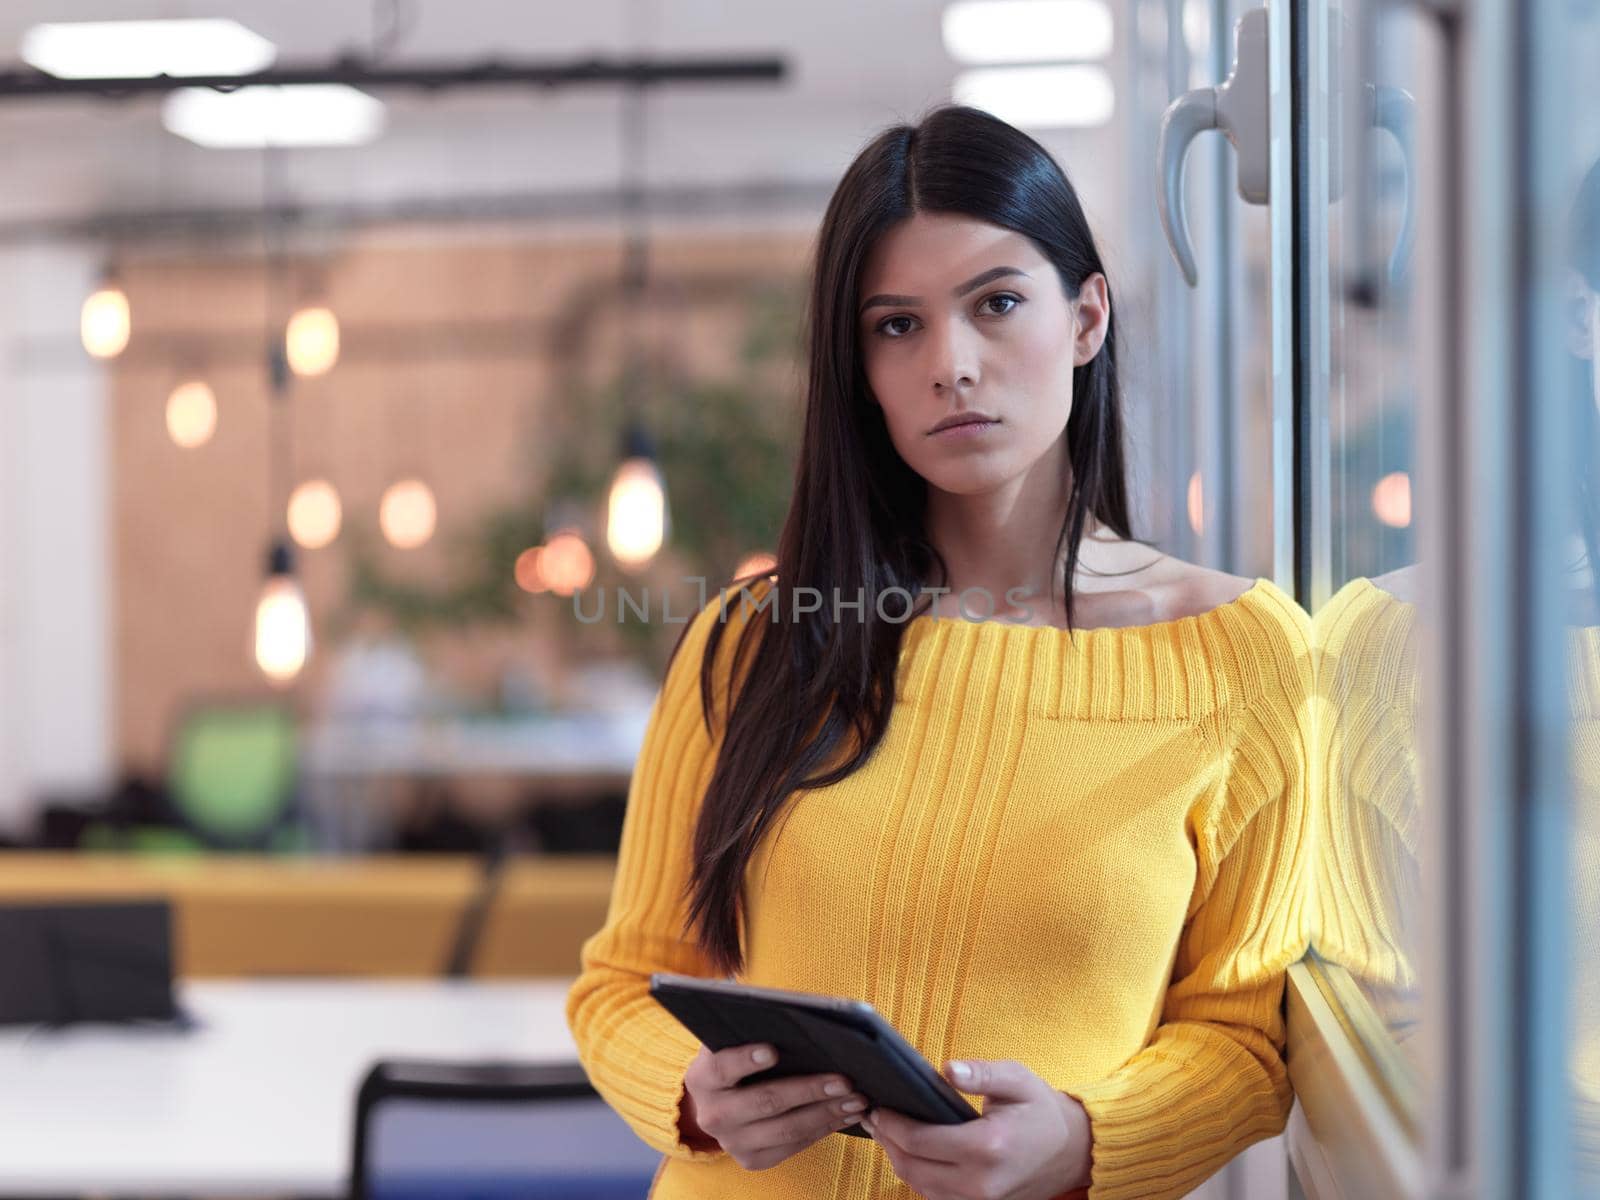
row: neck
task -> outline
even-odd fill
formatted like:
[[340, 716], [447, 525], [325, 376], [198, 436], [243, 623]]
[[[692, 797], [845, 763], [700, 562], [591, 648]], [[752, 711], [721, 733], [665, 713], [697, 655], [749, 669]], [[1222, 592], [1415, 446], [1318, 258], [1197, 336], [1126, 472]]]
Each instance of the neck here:
[[[942, 556], [949, 571], [946, 583], [954, 594], [968, 588], [985, 588], [999, 605], [1008, 589], [1023, 588], [1036, 598], [1060, 598], [1067, 549], [1055, 553], [1071, 494], [1071, 479], [1063, 437], [1054, 452], [1041, 458], [1028, 472], [1000, 488], [983, 493], [957, 494], [929, 487], [925, 519], [928, 538]], [[1086, 525], [1079, 557], [1079, 567], [1090, 574], [1120, 566], [1119, 538], [1091, 516]]]

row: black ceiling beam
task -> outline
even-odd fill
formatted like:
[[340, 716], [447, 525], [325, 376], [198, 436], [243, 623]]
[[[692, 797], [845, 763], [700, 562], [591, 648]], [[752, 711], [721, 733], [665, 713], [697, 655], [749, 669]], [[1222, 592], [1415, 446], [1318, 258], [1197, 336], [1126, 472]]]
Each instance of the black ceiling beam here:
[[605, 85], [654, 86], [673, 84], [712, 84], [780, 81], [787, 77], [787, 62], [780, 56], [626, 59], [593, 58], [556, 62], [486, 60], [470, 65], [416, 64], [389, 67], [347, 55], [327, 63], [277, 67], [245, 75], [168, 76], [72, 79], [60, 78], [27, 67], [0, 71], [0, 100], [98, 96], [119, 99], [146, 94], [165, 94], [182, 88], [205, 87], [223, 91], [262, 85], [344, 84], [365, 89], [409, 89], [430, 92], [468, 88], [513, 86], [559, 88]]

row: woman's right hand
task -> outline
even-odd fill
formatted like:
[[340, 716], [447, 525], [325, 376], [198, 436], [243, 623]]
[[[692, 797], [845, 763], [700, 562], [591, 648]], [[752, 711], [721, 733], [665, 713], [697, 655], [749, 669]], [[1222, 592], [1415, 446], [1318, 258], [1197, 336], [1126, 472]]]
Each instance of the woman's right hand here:
[[742, 1078], [770, 1067], [776, 1060], [774, 1047], [755, 1043], [713, 1052], [703, 1045], [685, 1074], [684, 1122], [707, 1133], [746, 1170], [766, 1170], [828, 1135], [856, 1123], [868, 1105], [865, 1097], [851, 1090], [851, 1082], [843, 1076], [823, 1074], [774, 1079], [747, 1087], [736, 1086]]

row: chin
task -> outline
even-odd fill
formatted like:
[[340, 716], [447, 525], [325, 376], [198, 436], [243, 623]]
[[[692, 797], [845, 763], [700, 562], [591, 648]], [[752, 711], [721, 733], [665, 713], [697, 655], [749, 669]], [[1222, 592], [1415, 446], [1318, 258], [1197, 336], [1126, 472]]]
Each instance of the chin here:
[[986, 468], [976, 463], [954, 469], [946, 462], [919, 473], [931, 488], [953, 495], [967, 496], [982, 495], [1000, 488], [1014, 477], [1014, 473], [999, 469], [992, 465]]

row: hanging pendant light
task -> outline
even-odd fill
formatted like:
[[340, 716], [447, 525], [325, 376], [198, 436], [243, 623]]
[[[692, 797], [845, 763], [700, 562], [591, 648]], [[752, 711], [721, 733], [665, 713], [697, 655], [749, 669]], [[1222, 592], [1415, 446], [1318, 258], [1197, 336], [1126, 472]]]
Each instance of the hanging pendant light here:
[[165, 411], [166, 425], [170, 439], [180, 448], [194, 449], [208, 442], [215, 432], [217, 421], [216, 397], [212, 388], [203, 380], [191, 379], [177, 385], [169, 395]]
[[131, 331], [131, 312], [128, 298], [112, 269], [108, 268], [96, 290], [85, 300], [80, 313], [80, 336], [86, 352], [97, 358], [107, 359], [119, 356], [128, 344]]
[[[623, 355], [622, 399], [626, 417], [619, 463], [608, 493], [606, 543], [615, 561], [625, 572], [636, 573], [646, 569], [665, 543], [670, 527], [664, 481], [652, 442], [639, 415], [648, 378], [648, 353], [627, 345]], [[646, 94], [641, 86], [629, 90], [622, 108], [622, 160], [624, 171], [620, 189], [625, 217], [625, 238], [622, 292], [629, 319], [624, 322], [625, 331], [636, 337], [641, 327], [640, 315], [648, 292], [649, 237], [644, 204], [644, 173], [648, 148]]]
[[332, 543], [338, 536], [342, 521], [342, 506], [338, 492], [332, 483], [324, 479], [310, 479], [299, 484], [291, 494], [287, 510], [287, 526], [294, 541], [305, 549], [320, 549]]
[[287, 541], [280, 540], [273, 543], [268, 554], [267, 576], [256, 607], [254, 634], [254, 654], [258, 667], [273, 683], [281, 685], [292, 682], [304, 667], [311, 650], [311, 627], [304, 593], [294, 575], [292, 549]]
[[288, 363], [295, 374], [302, 377], [320, 376], [331, 370], [338, 360], [340, 349], [340, 329], [338, 320], [331, 308], [321, 305], [308, 305], [297, 310], [288, 321], [285, 338], [285, 350]]
[[[274, 685], [287, 686], [299, 676], [312, 652], [312, 632], [306, 597], [295, 575], [290, 531], [278, 516], [288, 509], [287, 495], [292, 474], [291, 390], [293, 385], [284, 326], [277, 324], [286, 258], [281, 221], [265, 220], [266, 340], [265, 366], [269, 388], [267, 456], [268, 512], [273, 515], [265, 578], [256, 606], [253, 644], [255, 664]], [[275, 150], [267, 149], [263, 173], [263, 211], [272, 214], [276, 189], [282, 164]]]
[[380, 501], [379, 524], [386, 539], [398, 549], [414, 549], [423, 545], [433, 537], [437, 522], [437, 507], [434, 493], [425, 481], [410, 477], [391, 484], [385, 491]]
[[612, 479], [608, 501], [607, 544], [614, 558], [625, 571], [638, 572], [648, 566], [664, 543], [669, 531], [669, 521], [664, 482], [652, 443], [641, 425], [633, 424], [625, 433], [623, 441], [623, 459]]

